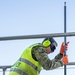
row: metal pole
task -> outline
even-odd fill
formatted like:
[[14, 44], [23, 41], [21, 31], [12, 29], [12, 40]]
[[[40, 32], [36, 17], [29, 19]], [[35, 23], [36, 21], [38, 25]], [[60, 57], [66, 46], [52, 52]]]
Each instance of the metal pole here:
[[[66, 2], [64, 2], [64, 33], [66, 33]], [[66, 65], [64, 65], [64, 75], [66, 75]], [[64, 47], [64, 57], [66, 54], [66, 47]], [[66, 44], [66, 35], [64, 38], [64, 44]]]
[[3, 70], [3, 75], [5, 75], [5, 70]]
[[3, 68], [3, 75], [5, 75], [6, 68]]

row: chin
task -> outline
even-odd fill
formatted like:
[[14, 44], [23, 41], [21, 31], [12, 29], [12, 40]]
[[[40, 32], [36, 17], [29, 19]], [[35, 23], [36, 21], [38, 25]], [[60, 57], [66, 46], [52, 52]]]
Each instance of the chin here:
[[50, 52], [46, 53], [48, 54], [52, 53]]

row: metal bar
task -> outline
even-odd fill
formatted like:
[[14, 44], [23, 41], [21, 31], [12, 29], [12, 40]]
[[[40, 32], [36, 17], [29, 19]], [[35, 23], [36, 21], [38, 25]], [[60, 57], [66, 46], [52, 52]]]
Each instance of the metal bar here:
[[[7, 65], [3, 66], [0, 66], [0, 69], [7, 68], [5, 69], [10, 68], [11, 68], [12, 65]], [[70, 62], [66, 65], [75, 65], [75, 62]]]
[[5, 66], [0, 66], [0, 70], [1, 69], [7, 68], [6, 69], [11, 67], [13, 65], [9, 65]]
[[75, 62], [70, 62], [66, 65], [75, 65]]
[[5, 75], [6, 68], [3, 68], [3, 75]]
[[0, 66], [0, 69], [4, 70], [3, 71], [3, 75], [5, 75], [5, 73], [7, 69], [7, 68], [11, 68], [12, 64], [10, 67], [10, 65], [8, 66]]
[[5, 75], [5, 71], [3, 71], [3, 75]]
[[[66, 2], [64, 2], [64, 33], [66, 33]], [[64, 46], [64, 55], [66, 55], [66, 48]], [[64, 38], [64, 42], [66, 45], [66, 35]]]
[[[5, 72], [7, 68], [11, 68], [12, 65], [7, 65], [9, 66], [0, 66], [0, 69], [3, 69], [3, 75], [5, 75]], [[75, 65], [75, 62], [70, 62], [66, 65]], [[60, 67], [59, 69], [61, 69]]]
[[13, 40], [26, 39], [33, 39], [40, 38], [53, 37], [58, 37], [71, 36], [75, 36], [75, 32], [69, 32], [67, 33], [60, 33], [48, 34], [41, 34], [37, 35], [39, 34], [35, 35], [29, 35], [17, 36], [12, 36], [0, 37], [0, 41]]
[[[64, 2], [64, 33], [66, 33], [66, 2]], [[67, 72], [66, 65], [64, 65], [64, 75], [67, 75]], [[66, 54], [66, 47], [64, 47], [64, 57]], [[64, 38], [64, 44], [66, 44], [66, 35]]]

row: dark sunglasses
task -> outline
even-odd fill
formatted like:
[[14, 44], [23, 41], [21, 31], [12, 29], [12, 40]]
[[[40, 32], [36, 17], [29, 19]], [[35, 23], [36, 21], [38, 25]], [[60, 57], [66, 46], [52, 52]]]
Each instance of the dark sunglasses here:
[[50, 46], [52, 52], [54, 52], [56, 48], [52, 43]]

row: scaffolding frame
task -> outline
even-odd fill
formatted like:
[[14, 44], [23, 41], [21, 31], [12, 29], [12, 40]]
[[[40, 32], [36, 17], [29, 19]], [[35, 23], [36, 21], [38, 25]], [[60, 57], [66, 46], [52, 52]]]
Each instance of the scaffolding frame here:
[[[3, 75], [5, 75], [6, 70], [10, 68], [11, 68], [12, 65], [3, 65], [5, 66], [0, 66], [0, 69], [4, 70], [3, 71]], [[75, 65], [75, 62], [70, 62], [66, 65]]]
[[[48, 34], [42, 34], [34, 35], [30, 35], [16, 36], [10, 36], [0, 37], [0, 41], [3, 41], [14, 40], [27, 39], [35, 39], [40, 38], [53, 37], [64, 37], [64, 42], [66, 45], [66, 37], [69, 36], [75, 36], [75, 32], [66, 32], [66, 2], [64, 2], [64, 33], [60, 33]], [[5, 71], [13, 65], [9, 65], [7, 66], [0, 66], [0, 69], [4, 70], [3, 71], [3, 75], [5, 75]], [[75, 62], [69, 62], [67, 65], [75, 65]], [[66, 66], [65, 64], [64, 67], [64, 75], [66, 75]], [[66, 51], [64, 47], [65, 56], [66, 55]]]

